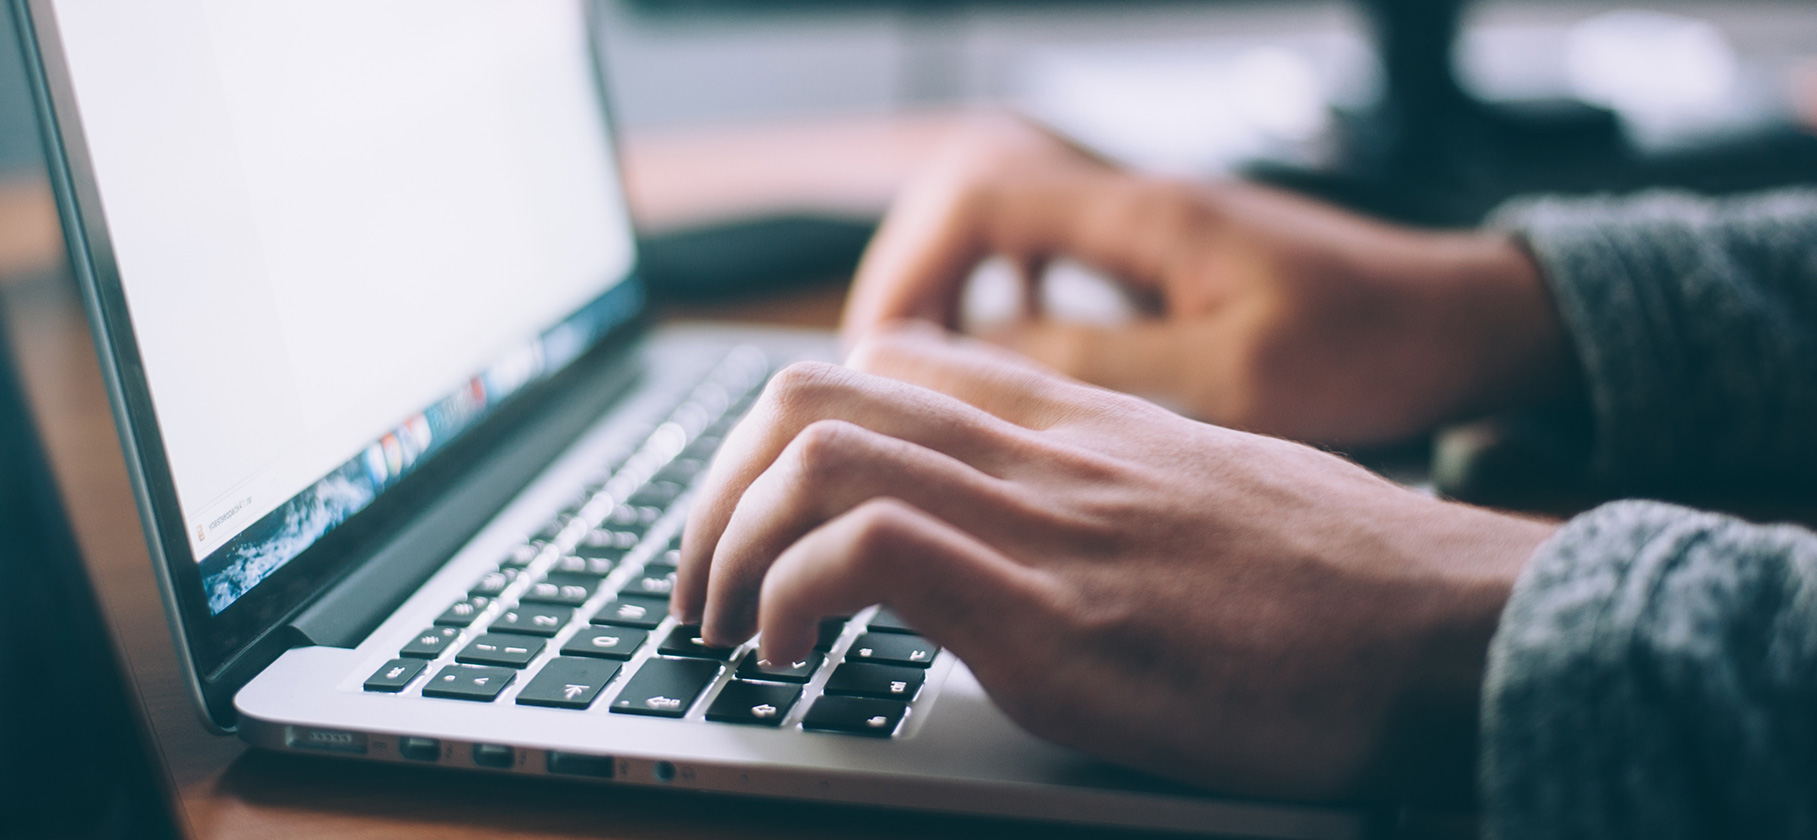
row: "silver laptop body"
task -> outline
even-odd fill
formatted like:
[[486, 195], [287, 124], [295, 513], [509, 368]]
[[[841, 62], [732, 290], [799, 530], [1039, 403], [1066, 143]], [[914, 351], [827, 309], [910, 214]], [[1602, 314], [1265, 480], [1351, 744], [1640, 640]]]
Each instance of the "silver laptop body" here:
[[1026, 735], [995, 708], [964, 665], [875, 609], [827, 625], [820, 656], [789, 673], [753, 671], [745, 649], [703, 652], [660, 611], [692, 477], [777, 365], [833, 355], [827, 334], [718, 327], [649, 328], [625, 199], [614, 167], [590, 7], [576, 0], [171, 0], [17, 0], [76, 273], [83, 284], [180, 658], [207, 725], [267, 749], [637, 785], [1233, 835], [1318, 838], [1358, 837], [1366, 821], [1352, 810], [1218, 798], [1116, 769]]

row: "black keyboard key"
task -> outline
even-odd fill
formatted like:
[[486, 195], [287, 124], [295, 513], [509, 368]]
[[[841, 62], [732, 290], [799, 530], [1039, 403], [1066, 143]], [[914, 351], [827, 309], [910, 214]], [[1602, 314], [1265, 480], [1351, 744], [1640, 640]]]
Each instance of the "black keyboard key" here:
[[658, 649], [660, 654], [727, 661], [737, 649], [708, 647], [700, 637], [700, 627], [696, 625], [677, 625], [672, 628]]
[[656, 473], [652, 483], [672, 483], [681, 486], [684, 490], [696, 480], [706, 469], [710, 462], [710, 451], [705, 452], [685, 452]]
[[866, 633], [856, 639], [848, 650], [846, 660], [885, 664], [908, 665], [923, 668], [928, 667], [940, 651], [940, 647], [918, 636], [894, 633]]
[[636, 505], [622, 504], [615, 507], [607, 516], [602, 524], [602, 529], [634, 533], [639, 537], [663, 514], [663, 508], [651, 505]]
[[518, 574], [518, 569], [507, 567], [488, 573], [475, 583], [469, 591], [469, 596], [496, 597], [508, 587]]
[[573, 521], [575, 517], [570, 513], [563, 513], [558, 516], [535, 535], [534, 539], [546, 542], [555, 542]]
[[665, 477], [657, 477], [633, 493], [626, 503], [631, 508], [643, 507], [666, 508], [687, 489], [685, 485]]
[[562, 657], [550, 660], [516, 697], [517, 704], [574, 709], [586, 709], [600, 692], [616, 675], [621, 667], [618, 663], [591, 659]]
[[514, 632], [546, 637], [555, 635], [571, 618], [573, 611], [571, 607], [553, 606], [522, 605], [505, 611], [491, 625], [490, 630]]
[[593, 595], [598, 583], [597, 578], [579, 578], [552, 574], [543, 580], [533, 583], [525, 590], [520, 599], [523, 604], [547, 604], [572, 607], [581, 605]]
[[827, 618], [819, 622], [817, 639], [814, 649], [823, 653], [830, 652], [846, 629], [848, 618]]
[[423, 696], [430, 697], [490, 702], [516, 678], [516, 671], [505, 668], [455, 664], [444, 667], [423, 687]]
[[522, 568], [531, 564], [541, 553], [543, 546], [539, 544], [527, 544], [515, 548], [507, 555], [502, 565], [507, 568]]
[[611, 705], [611, 712], [677, 718], [684, 716], [695, 700], [718, 676], [722, 667], [718, 663], [701, 659], [658, 659], [647, 660], [626, 685]]
[[455, 661], [466, 664], [489, 665], [513, 668], [523, 668], [542, 651], [546, 641], [538, 637], [504, 633], [488, 633], [470, 643], [457, 654]]
[[890, 737], [906, 714], [907, 704], [898, 701], [836, 696], [822, 696], [810, 708], [802, 721], [802, 726], [806, 729], [879, 737]]
[[591, 623], [630, 627], [648, 630], [657, 627], [667, 615], [669, 604], [667, 600], [631, 595], [620, 595], [617, 599], [604, 605], [592, 619]]
[[[646, 563], [641, 572], [644, 576], [673, 577], [678, 571], [678, 564], [669, 561], [666, 557], [660, 555]], [[679, 552], [669, 552], [674, 555]]]
[[577, 555], [567, 555], [559, 558], [551, 568], [551, 573], [598, 578], [602, 578], [610, 574], [617, 567], [617, 558], [584, 557]]
[[453, 641], [459, 638], [461, 630], [455, 627], [430, 627], [421, 632], [400, 650], [400, 657], [424, 659], [434, 659], [447, 649]]
[[778, 726], [789, 713], [799, 698], [802, 689], [794, 685], [768, 685], [740, 682], [733, 682], [727, 684], [706, 711], [708, 721], [757, 725]]
[[586, 627], [577, 632], [561, 649], [562, 655], [581, 656], [619, 660], [628, 660], [647, 638], [647, 631], [630, 628], [614, 627]]
[[739, 679], [762, 680], [795, 683], [807, 683], [825, 659], [822, 653], [810, 652], [801, 661], [789, 663], [771, 663], [761, 659], [757, 651], [752, 651], [742, 660], [737, 672]]
[[697, 460], [701, 462], [702, 467], [694, 472], [697, 476], [710, 462], [712, 457], [723, 443], [725, 434], [736, 424], [736, 415], [728, 415], [707, 428], [677, 456], [677, 461], [688, 460]]
[[667, 599], [672, 594], [676, 579], [673, 571], [663, 574], [652, 574], [647, 569], [644, 574], [632, 579], [622, 590], [625, 594], [642, 595]]
[[424, 660], [408, 659], [392, 659], [384, 664], [365, 681], [363, 688], [367, 691], [393, 693], [400, 692], [424, 670], [427, 664]]
[[870, 631], [912, 634], [916, 634], [918, 632], [892, 611], [887, 608], [880, 607], [867, 624]]
[[918, 668], [851, 662], [839, 666], [829, 678], [824, 688], [825, 694], [909, 701], [915, 698], [924, 683], [926, 673]]
[[434, 620], [435, 625], [449, 627], [468, 627], [492, 602], [492, 598], [485, 596], [472, 596], [452, 605]]
[[616, 562], [622, 559], [641, 540], [641, 534], [616, 530], [594, 530], [585, 535], [575, 547], [574, 553], [579, 556]]

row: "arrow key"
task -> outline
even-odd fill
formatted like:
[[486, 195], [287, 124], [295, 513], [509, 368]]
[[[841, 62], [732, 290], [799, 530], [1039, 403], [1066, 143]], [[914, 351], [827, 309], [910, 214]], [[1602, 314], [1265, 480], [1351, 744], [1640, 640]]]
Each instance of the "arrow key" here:
[[737, 673], [739, 679], [796, 683], [808, 683], [824, 660], [824, 655], [817, 652], [809, 652], [800, 661], [779, 663], [772, 663], [761, 658], [757, 651], [753, 651], [744, 658], [739, 667]]
[[520, 692], [516, 700], [517, 704], [574, 709], [586, 709], [601, 691], [617, 674], [621, 666], [615, 662], [588, 658], [560, 657], [550, 661]]
[[778, 727], [799, 698], [802, 689], [793, 685], [769, 685], [734, 681], [727, 684], [707, 710], [706, 717], [709, 721]]

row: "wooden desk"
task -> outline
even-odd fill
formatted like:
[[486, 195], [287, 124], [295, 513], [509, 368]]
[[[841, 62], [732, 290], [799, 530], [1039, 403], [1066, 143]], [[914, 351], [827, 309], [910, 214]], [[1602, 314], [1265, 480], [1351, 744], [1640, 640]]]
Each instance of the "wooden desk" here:
[[[927, 836], [1062, 837], [1110, 836], [1099, 832], [875, 810], [598, 786], [254, 752], [236, 739], [208, 734], [181, 683], [85, 319], [61, 258], [61, 242], [49, 193], [39, 181], [0, 184], [0, 283], [34, 405], [81, 544], [127, 657], [194, 838], [477, 838], [481, 837], [758, 838], [922, 838]], [[940, 135], [950, 118], [928, 116], [790, 125], [634, 139], [627, 146], [627, 167], [637, 215], [650, 227], [670, 227], [766, 208], [880, 210], [902, 176]], [[832, 287], [728, 307], [694, 307], [687, 316], [832, 326], [843, 290]]]

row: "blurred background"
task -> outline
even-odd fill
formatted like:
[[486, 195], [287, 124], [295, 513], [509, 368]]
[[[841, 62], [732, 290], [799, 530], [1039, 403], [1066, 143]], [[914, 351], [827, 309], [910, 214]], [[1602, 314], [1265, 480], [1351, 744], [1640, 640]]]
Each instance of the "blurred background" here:
[[[1509, 194], [1539, 190], [1584, 192], [1671, 184], [1718, 192], [1813, 178], [1817, 166], [1817, 8], [1792, 0], [1638, 3], [1591, 0], [1244, 0], [1120, 0], [606, 0], [601, 25], [640, 218], [651, 233], [713, 233], [658, 245], [652, 256], [678, 270], [719, 271], [715, 249], [776, 248], [775, 229], [738, 225], [783, 223], [782, 253], [763, 255], [783, 271], [830, 270], [849, 260], [891, 192], [957, 109], [996, 105], [1022, 111], [1114, 159], [1144, 169], [1193, 177], [1238, 173], [1282, 183], [1390, 217], [1433, 225], [1469, 225]], [[12, 32], [0, 38], [0, 181], [32, 180], [39, 153]], [[0, 230], [0, 250], [43, 249], [45, 230]], [[856, 227], [828, 232], [789, 223], [802, 217], [851, 221]], [[706, 293], [738, 286], [721, 277]]]
[[618, 4], [607, 32], [616, 93], [628, 129], [672, 129], [718, 122], [883, 113], [988, 104], [1016, 108], [1131, 166], [1179, 174], [1206, 175], [1238, 170], [1291, 182], [1410, 220], [1449, 224], [1470, 222], [1512, 190], [1628, 188], [1667, 181], [1715, 190], [1811, 174], [1809, 142], [1791, 126], [1809, 119], [1817, 48], [1817, 9], [1799, 2], [1651, 3], [1413, 0], [1310, 2], [737, 2], [733, 0], [647, 0]]

